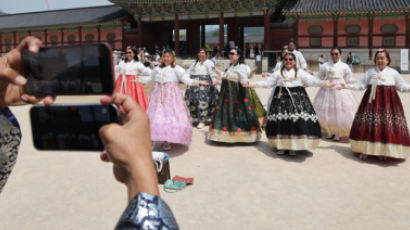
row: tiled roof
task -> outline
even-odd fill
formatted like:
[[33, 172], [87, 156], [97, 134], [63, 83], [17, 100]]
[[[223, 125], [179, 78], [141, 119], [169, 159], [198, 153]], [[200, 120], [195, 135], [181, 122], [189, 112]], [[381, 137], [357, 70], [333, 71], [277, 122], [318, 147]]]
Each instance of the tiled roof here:
[[290, 0], [283, 9], [283, 14], [310, 14], [332, 12], [393, 12], [410, 12], [410, 0]]
[[121, 8], [123, 7], [110, 5], [108, 6], [90, 7], [48, 11], [13, 14], [0, 15], [0, 30], [13, 29], [17, 29], [41, 27], [76, 24], [97, 23], [105, 22], [117, 19], [127, 15], [127, 12]]

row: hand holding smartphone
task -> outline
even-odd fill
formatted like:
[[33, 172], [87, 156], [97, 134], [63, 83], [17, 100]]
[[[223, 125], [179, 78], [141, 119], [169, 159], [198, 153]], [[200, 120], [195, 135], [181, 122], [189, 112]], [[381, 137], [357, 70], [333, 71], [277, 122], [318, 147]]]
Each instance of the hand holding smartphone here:
[[34, 146], [39, 150], [63, 150], [86, 151], [102, 151], [104, 148], [99, 137], [99, 129], [106, 124], [119, 122], [119, 110], [117, 106], [113, 105], [91, 104], [64, 104], [66, 105], [40, 106], [31, 107], [30, 114]]
[[112, 94], [114, 87], [114, 80], [112, 54], [111, 48], [105, 44], [89, 44], [85, 45], [76, 45], [70, 46], [41, 48], [37, 54], [33, 54], [25, 50], [22, 53], [24, 68], [24, 74], [28, 81], [25, 88], [27, 93], [34, 96], [57, 95], [79, 95]]

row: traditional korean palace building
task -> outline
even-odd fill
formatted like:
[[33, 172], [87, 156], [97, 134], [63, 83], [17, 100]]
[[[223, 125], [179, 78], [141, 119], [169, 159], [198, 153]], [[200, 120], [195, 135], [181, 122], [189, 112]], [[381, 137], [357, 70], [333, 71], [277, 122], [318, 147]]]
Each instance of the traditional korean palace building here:
[[[0, 15], [0, 53], [5, 52], [16, 46], [25, 36], [32, 35], [41, 39], [46, 46], [100, 42], [109, 42], [114, 49], [123, 50], [126, 45], [134, 45], [152, 50], [157, 45], [168, 44], [176, 50], [180, 50], [181, 40], [185, 40], [183, 55], [194, 55], [199, 47], [206, 44], [205, 25], [219, 25], [218, 46], [221, 50], [231, 42], [240, 47], [244, 47], [244, 27], [264, 27], [264, 50], [279, 50], [289, 39], [294, 39], [302, 49], [327, 49], [333, 46], [345, 48], [401, 48], [410, 47], [410, 0], [246, 0], [110, 0], [117, 5], [14, 14]], [[180, 39], [179, 30], [186, 30], [186, 39]]]

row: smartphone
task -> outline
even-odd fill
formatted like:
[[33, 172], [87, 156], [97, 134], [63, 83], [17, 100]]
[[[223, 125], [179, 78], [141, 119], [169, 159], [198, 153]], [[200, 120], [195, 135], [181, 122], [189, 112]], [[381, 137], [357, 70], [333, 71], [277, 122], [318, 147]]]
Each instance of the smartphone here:
[[28, 94], [37, 96], [56, 95], [79, 95], [108, 94], [112, 94], [114, 87], [114, 81], [112, 53], [110, 46], [107, 44], [89, 44], [85, 45], [78, 45], [55, 47], [40, 48], [39, 53], [33, 54], [24, 49], [22, 56], [24, 67], [24, 75], [27, 79], [26, 90]]
[[63, 105], [43, 106], [34, 106], [30, 109], [30, 113], [33, 141], [35, 148], [39, 150], [62, 150], [85, 151], [99, 151], [103, 150], [103, 146], [99, 136], [99, 129], [104, 125], [111, 123], [118, 123], [119, 119], [119, 109], [114, 105], [90, 104], [61, 104]]

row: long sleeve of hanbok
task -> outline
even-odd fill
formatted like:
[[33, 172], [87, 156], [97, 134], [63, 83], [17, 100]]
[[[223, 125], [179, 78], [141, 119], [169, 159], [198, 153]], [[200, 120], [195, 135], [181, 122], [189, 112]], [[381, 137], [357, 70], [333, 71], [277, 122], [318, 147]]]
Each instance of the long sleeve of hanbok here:
[[274, 87], [276, 85], [279, 78], [279, 72], [276, 72], [272, 74], [265, 80], [263, 81], [254, 82], [250, 82], [250, 87], [270, 88]]
[[124, 73], [123, 72], [124, 66], [124, 62], [122, 61], [117, 65], [116, 65], [114, 69], [115, 71], [115, 73], [120, 74]]
[[346, 67], [344, 71], [344, 78], [345, 82], [351, 84], [357, 82], [357, 81], [354, 77], [352, 72], [348, 66], [346, 64]]
[[155, 67], [153, 71], [151, 71], [150, 75], [146, 76], [139, 76], [139, 79], [138, 80], [143, 84], [147, 84], [153, 82], [156, 75], [160, 74], [160, 72], [159, 67]]
[[318, 79], [323, 80], [326, 78], [326, 72], [327, 72], [325, 64], [324, 66], [323, 64], [320, 68], [318, 73], [317, 76]]
[[240, 81], [242, 83], [249, 82], [248, 75], [249, 77], [247, 66], [244, 64], [242, 64], [238, 66], [236, 70], [237, 73]]
[[299, 55], [295, 58], [299, 58], [300, 67], [303, 69], [307, 69], [308, 67], [307, 63], [302, 53], [299, 52]]
[[145, 76], [150, 76], [152, 72], [152, 70], [150, 68], [146, 67], [141, 63], [138, 63], [136, 67], [136, 69], [137, 73], [141, 74]]
[[314, 76], [311, 75], [305, 71], [301, 70], [299, 70], [298, 74], [301, 79], [302, 83], [308, 86], [317, 86], [321, 87], [323, 86], [327, 86], [328, 82], [329, 81], [324, 80], [320, 80]]
[[174, 69], [176, 75], [179, 81], [180, 81], [189, 86], [197, 86], [199, 85], [199, 81], [197, 80], [191, 79], [187, 73], [182, 67], [178, 66], [177, 65]]
[[348, 89], [355, 90], [362, 90], [366, 89], [369, 84], [368, 76], [368, 72], [366, 72], [364, 76], [358, 81], [354, 83], [350, 84], [346, 84], [346, 86], [344, 86]]
[[399, 73], [395, 71], [394, 77], [395, 81], [395, 85], [398, 91], [403, 92], [410, 92], [410, 86], [403, 78]]
[[218, 75], [211, 69], [215, 66], [213, 62], [210, 61], [206, 66], [207, 70], [208, 73], [213, 80], [217, 80]]

